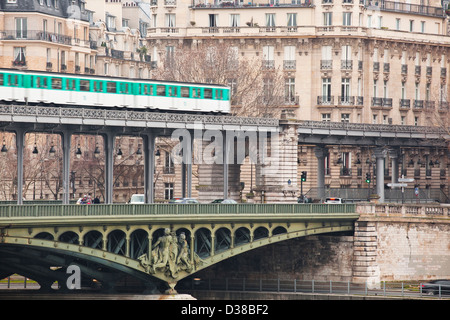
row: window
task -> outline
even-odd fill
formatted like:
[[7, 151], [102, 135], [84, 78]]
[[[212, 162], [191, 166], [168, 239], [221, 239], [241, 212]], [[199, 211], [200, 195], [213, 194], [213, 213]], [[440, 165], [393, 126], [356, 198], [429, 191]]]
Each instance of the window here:
[[[287, 26], [290, 27], [297, 27], [297, 13], [287, 13]], [[287, 29], [290, 30], [290, 28]]]
[[286, 78], [285, 83], [285, 101], [288, 102], [294, 102], [295, 100], [295, 78]]
[[218, 25], [218, 15], [216, 14], [209, 14], [209, 27], [217, 27]]
[[195, 98], [200, 98], [201, 96], [201, 89], [199, 88], [192, 88], [192, 97]]
[[169, 28], [171, 28], [175, 27], [176, 23], [176, 18], [175, 14], [166, 14], [165, 17], [165, 26]]
[[80, 90], [83, 91], [90, 91], [90, 84], [89, 80], [80, 80]]
[[421, 21], [421, 32], [424, 33], [425, 31], [425, 21]]
[[266, 13], [266, 27], [275, 27], [275, 14], [273, 13]]
[[344, 114], [341, 114], [341, 122], [346, 122], [346, 123], [350, 122], [350, 114], [346, 113], [342, 113]]
[[331, 102], [331, 78], [322, 78], [322, 102]]
[[13, 60], [14, 65], [24, 65], [26, 64], [25, 47], [14, 47], [14, 62]]
[[48, 81], [46, 77], [36, 77], [36, 87], [39, 88], [47, 88], [48, 84]]
[[157, 85], [157, 96], [166, 96], [166, 86], [164, 85]]
[[373, 96], [375, 99], [378, 95], [378, 80], [374, 80], [373, 83]]
[[62, 89], [62, 78], [52, 78], [51, 81], [51, 85], [52, 89]]
[[205, 88], [204, 91], [204, 98], [207, 99], [212, 99], [212, 89]]
[[416, 116], [414, 118], [414, 126], [418, 126], [419, 124], [419, 118], [420, 117]]
[[342, 78], [341, 87], [341, 103], [349, 103], [350, 101], [350, 78]]
[[117, 89], [116, 82], [112, 82], [110, 81], [108, 82], [107, 83], [107, 92], [110, 93], [116, 93], [116, 87]]
[[412, 32], [414, 31], [414, 20], [410, 20], [409, 23], [410, 21], [409, 27], [409, 31]]
[[405, 116], [401, 116], [401, 125], [405, 125], [406, 116], [405, 118]]
[[378, 118], [376, 114], [373, 114], [372, 122], [373, 124], [377, 124], [378, 120]]
[[181, 87], [180, 89], [181, 97], [189, 97], [189, 87]]
[[330, 122], [331, 120], [331, 114], [329, 113], [325, 113], [321, 115], [322, 117], [322, 121], [326, 122]]
[[352, 13], [350, 12], [344, 12], [343, 15], [343, 25], [346, 26], [351, 26], [352, 24]]
[[96, 92], [103, 92], [103, 83], [100, 81], [93, 81], [93, 91]]
[[76, 90], [76, 80], [74, 79], [66, 79], [66, 89], [69, 90]]
[[16, 38], [27, 38], [27, 18], [15, 18], [16, 30]]
[[238, 14], [230, 14], [230, 26], [233, 27], [239, 27], [240, 25], [240, 15]]
[[383, 85], [383, 98], [388, 98], [388, 80], [384, 80]]
[[169, 200], [173, 198], [174, 194], [174, 187], [173, 183], [165, 183], [164, 195], [165, 199], [165, 200]]
[[177, 87], [173, 86], [170, 86], [168, 87], [169, 91], [169, 96], [174, 97], [178, 96], [177, 95]]
[[271, 69], [274, 68], [274, 62], [275, 64], [274, 55], [274, 46], [263, 46], [263, 67]]
[[164, 173], [168, 174], [172, 174], [175, 173], [174, 163], [172, 157], [171, 152], [165, 151], [165, 158], [164, 156], [165, 162]]
[[401, 99], [405, 99], [406, 97], [406, 82], [402, 82], [401, 85]]
[[400, 30], [400, 23], [401, 19], [400, 18], [396, 18], [396, 30]]
[[166, 62], [168, 66], [171, 66], [174, 60], [174, 47], [172, 46], [166, 46]]
[[330, 12], [326, 12], [324, 13], [323, 14], [324, 20], [323, 22], [324, 26], [331, 26], [332, 24], [332, 13]]

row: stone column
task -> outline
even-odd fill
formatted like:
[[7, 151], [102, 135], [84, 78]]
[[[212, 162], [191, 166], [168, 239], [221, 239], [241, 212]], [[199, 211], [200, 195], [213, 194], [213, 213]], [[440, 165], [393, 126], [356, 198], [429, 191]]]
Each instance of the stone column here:
[[113, 174], [114, 158], [115, 134], [111, 132], [109, 132], [104, 135], [105, 155], [105, 204], [113, 204]]
[[63, 170], [62, 175], [63, 179], [63, 195], [62, 204], [70, 204], [70, 158], [71, 140], [72, 132], [64, 131], [61, 135], [62, 139], [63, 161]]
[[381, 147], [378, 147], [374, 149], [374, 154], [376, 158], [376, 170], [377, 174], [376, 179], [376, 187], [377, 195], [379, 196], [379, 200], [380, 204], [385, 202], [384, 191], [384, 160], [386, 156], [387, 150]]
[[264, 132], [260, 132], [258, 136], [259, 140], [258, 147], [258, 162], [255, 167], [255, 177], [256, 187], [254, 188], [255, 194], [255, 202], [276, 203], [274, 202], [296, 203], [300, 188], [297, 181], [298, 136], [296, 126], [292, 124], [285, 124], [280, 127], [280, 132], [271, 132], [270, 138], [266, 138]]
[[144, 175], [145, 203], [154, 203], [154, 181], [155, 159], [155, 136], [153, 132], [148, 133], [150, 134], [143, 135], [144, 160]]
[[317, 174], [317, 179], [318, 197], [321, 201], [322, 202], [324, 200], [325, 196], [325, 156], [326, 156], [328, 152], [327, 148], [326, 148], [322, 146], [318, 146], [314, 148], [314, 151], [318, 161]]
[[389, 155], [391, 159], [392, 168], [391, 177], [391, 183], [397, 183], [398, 181], [398, 169], [399, 171], [398, 160], [399, 154], [398, 149], [390, 149], [389, 151]]
[[17, 160], [17, 204], [23, 204], [23, 158], [24, 142], [26, 131], [25, 129], [21, 128], [20, 128], [15, 131], [16, 135]]

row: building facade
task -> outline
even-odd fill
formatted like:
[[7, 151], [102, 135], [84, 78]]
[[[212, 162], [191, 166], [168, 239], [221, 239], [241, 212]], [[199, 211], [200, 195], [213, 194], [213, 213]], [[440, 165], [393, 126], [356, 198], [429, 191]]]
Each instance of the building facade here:
[[[2, 0], [0, 14], [1, 48], [0, 67], [150, 79], [157, 68], [164, 68], [164, 63], [177, 51], [191, 49], [206, 41], [230, 44], [240, 58], [260, 58], [262, 71], [278, 70], [283, 74], [285, 99], [279, 109], [289, 109], [297, 120], [378, 124], [405, 126], [438, 126], [436, 119], [449, 119], [448, 99], [450, 47], [447, 17], [439, 1], [421, 1], [289, 0], [275, 1], [151, 0], [142, 2], [42, 0]], [[449, 196], [449, 152], [447, 148], [407, 147], [387, 154], [385, 160], [385, 183], [391, 182], [392, 162], [398, 161], [399, 175], [415, 178], [414, 186]], [[333, 189], [367, 189], [366, 174], [374, 175], [373, 146], [354, 147], [343, 144], [329, 146], [325, 159], [325, 187]], [[181, 195], [178, 168], [170, 163], [170, 143], [160, 141], [160, 177], [156, 181], [156, 198], [162, 199]], [[298, 178], [303, 170], [308, 172], [308, 179], [302, 183], [303, 193], [315, 194], [317, 160], [313, 145], [298, 145]], [[241, 168], [240, 178], [245, 186], [239, 196], [244, 200], [253, 199], [254, 166], [247, 161]], [[115, 197], [116, 202], [124, 202], [130, 193], [142, 193], [142, 178], [132, 182], [118, 181], [116, 187], [120, 189]], [[140, 139], [131, 138], [132, 143], [121, 142], [137, 152]], [[93, 143], [86, 143], [86, 150], [95, 147]], [[195, 197], [197, 189], [195, 177], [193, 184]], [[233, 106], [239, 109], [239, 100]], [[91, 192], [84, 188], [80, 193]]]

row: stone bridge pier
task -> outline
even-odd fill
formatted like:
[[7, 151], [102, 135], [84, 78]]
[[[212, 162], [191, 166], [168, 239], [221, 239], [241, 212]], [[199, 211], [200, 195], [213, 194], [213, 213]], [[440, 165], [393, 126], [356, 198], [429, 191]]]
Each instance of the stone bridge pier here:
[[202, 160], [198, 166], [198, 177], [199, 185], [197, 186], [199, 197], [202, 201], [210, 202], [215, 199], [222, 198], [240, 199], [242, 190], [241, 179], [241, 165], [248, 156], [251, 163], [255, 165], [255, 184], [253, 188], [254, 196], [254, 202], [259, 203], [281, 202], [288, 203], [296, 203], [299, 192], [299, 186], [297, 182], [297, 173], [298, 139], [295, 125], [286, 125], [272, 131], [222, 131], [219, 139], [196, 141], [197, 153], [202, 155]]

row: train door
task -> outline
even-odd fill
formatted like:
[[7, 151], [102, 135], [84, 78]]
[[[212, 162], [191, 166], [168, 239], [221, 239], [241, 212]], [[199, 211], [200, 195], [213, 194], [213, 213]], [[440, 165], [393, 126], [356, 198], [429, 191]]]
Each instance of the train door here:
[[11, 94], [8, 100], [13, 100], [11, 101], [18, 100], [20, 97], [21, 92], [20, 88], [22, 80], [20, 75], [16, 74], [8, 74], [7, 78], [8, 80], [8, 86], [12, 89], [10, 90]]
[[66, 103], [71, 104], [75, 104], [76, 102], [76, 93], [77, 95], [76, 86], [76, 81], [75, 79], [67, 78], [66, 77], [65, 82], [66, 98]]

